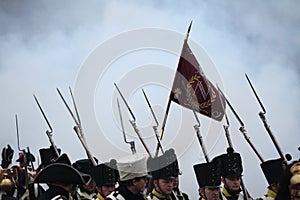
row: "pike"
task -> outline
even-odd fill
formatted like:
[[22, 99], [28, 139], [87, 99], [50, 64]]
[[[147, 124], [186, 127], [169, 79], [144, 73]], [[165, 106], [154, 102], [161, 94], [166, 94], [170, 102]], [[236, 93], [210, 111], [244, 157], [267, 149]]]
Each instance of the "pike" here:
[[57, 158], [58, 156], [59, 158], [59, 153], [57, 148], [52, 137], [53, 130], [50, 124], [50, 123], [47, 118], [44, 111], [43, 110], [36, 96], [34, 95], [33, 95], [36, 102], [46, 122], [49, 128], [49, 130], [46, 130], [46, 134], [48, 137], [49, 141], [53, 148]]
[[[153, 117], [155, 122], [155, 126], [154, 124], [153, 129], [157, 140], [157, 144], [161, 150], [164, 155], [164, 151], [162, 146], [161, 143], [158, 133], [158, 128], [159, 124], [153, 109], [150, 103], [150, 101], [149, 101], [145, 92], [143, 88], [142, 91], [147, 103]], [[158, 155], [158, 151], [156, 151], [155, 157], [159, 156]]]
[[29, 184], [29, 177], [28, 173], [27, 160], [26, 151], [25, 149], [21, 149], [20, 146], [19, 137], [18, 118], [16, 113], [15, 117], [16, 129], [17, 134], [17, 138], [18, 150], [22, 152], [23, 152], [23, 157], [25, 172], [25, 192], [21, 197], [20, 199], [23, 200], [28, 199], [30, 200], [29, 187], [28, 188]]
[[122, 115], [120, 107], [119, 101], [117, 98], [118, 112], [119, 110], [120, 121], [122, 129], [124, 142], [128, 144], [130, 144], [130, 147], [133, 155], [134, 154], [136, 153], [135, 145], [134, 141], [127, 141], [125, 131], [123, 122], [122, 117]]
[[136, 133], [145, 149], [149, 156], [150, 157], [152, 157], [150, 152], [148, 148], [143, 140], [141, 136], [140, 130], [137, 127], [136, 123], [136, 119], [133, 113], [125, 99], [121, 92], [115, 82], [114, 84], [115, 86], [122, 99], [131, 115], [133, 119], [134, 120], [129, 120], [129, 121], [131, 124]]
[[239, 127], [240, 132], [241, 132], [248, 143], [257, 156], [261, 162], [265, 162], [264, 161], [262, 157], [256, 149], [250, 140], [250, 137], [248, 136], [243, 122], [239, 116], [236, 112], [233, 107], [228, 100], [219, 87], [218, 89], [222, 95], [225, 99], [228, 105], [233, 113], [240, 124], [240, 129]]
[[58, 88], [57, 87], [57, 92], [58, 92], [62, 100], [66, 107], [73, 119], [76, 125], [73, 128], [73, 129], [76, 133], [80, 141], [86, 152], [87, 156], [93, 165], [94, 166], [98, 165], [97, 164], [88, 147], [86, 141], [84, 137], [83, 128], [82, 130], [81, 122], [77, 108], [75, 101], [71, 88], [69, 86], [69, 89], [73, 104], [76, 113], [76, 117], [74, 114]]
[[259, 114], [260, 118], [262, 121], [264, 125], [264, 126], [268, 133], [272, 141], [275, 146], [276, 149], [280, 156], [283, 160], [286, 160], [284, 155], [280, 148], [278, 143], [277, 142], [275, 137], [272, 132], [265, 116], [266, 112], [266, 111], [263, 105], [250, 80], [246, 73], [245, 75], [247, 80], [256, 98], [262, 109], [261, 113], [260, 111]]

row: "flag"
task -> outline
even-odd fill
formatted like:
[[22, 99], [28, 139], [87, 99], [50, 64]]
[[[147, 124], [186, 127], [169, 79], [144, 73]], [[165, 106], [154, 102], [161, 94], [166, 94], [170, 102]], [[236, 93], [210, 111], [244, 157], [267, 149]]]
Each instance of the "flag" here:
[[221, 121], [225, 113], [225, 98], [221, 95], [219, 91], [206, 77], [201, 67], [193, 53], [190, 48], [186, 40], [185, 40], [182, 51], [179, 61], [177, 71], [174, 80], [171, 93], [169, 98], [180, 105], [193, 110], [208, 117], [216, 120]]

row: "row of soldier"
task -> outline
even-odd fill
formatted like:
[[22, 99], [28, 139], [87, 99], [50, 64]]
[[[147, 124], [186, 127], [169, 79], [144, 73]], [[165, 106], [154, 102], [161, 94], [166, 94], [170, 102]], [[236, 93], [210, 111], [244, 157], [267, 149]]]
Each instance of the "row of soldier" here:
[[[35, 157], [28, 152], [22, 153], [16, 161], [20, 163], [20, 166], [12, 166], [13, 150], [9, 145], [2, 150], [1, 174], [1, 199], [89, 199], [152, 199], [174, 199], [185, 200], [189, 199], [188, 195], [183, 192], [179, 189], [178, 177], [181, 173], [174, 149], [167, 150], [163, 155], [153, 158], [148, 158], [144, 155], [138, 154], [134, 154], [117, 161], [113, 159], [110, 162], [98, 164], [94, 167], [89, 159], [79, 160], [72, 164], [70, 160], [66, 154], [61, 154], [58, 158], [52, 148], [40, 149], [41, 163], [36, 171], [29, 164], [35, 161]], [[234, 152], [232, 148], [228, 148], [227, 153], [217, 156], [210, 162], [193, 165], [195, 174], [199, 187], [199, 191], [200, 199], [213, 200], [226, 199], [230, 200], [235, 199], [253, 199], [248, 194], [246, 189], [242, 187], [242, 175], [243, 171], [241, 155]], [[295, 200], [300, 198], [300, 161], [295, 161], [288, 165], [281, 159], [267, 161], [262, 163], [261, 167], [269, 184], [268, 190], [265, 196], [259, 199], [273, 199], [286, 200], [290, 199]], [[26, 187], [26, 177], [29, 184]], [[27, 173], [24, 171], [27, 165]]]

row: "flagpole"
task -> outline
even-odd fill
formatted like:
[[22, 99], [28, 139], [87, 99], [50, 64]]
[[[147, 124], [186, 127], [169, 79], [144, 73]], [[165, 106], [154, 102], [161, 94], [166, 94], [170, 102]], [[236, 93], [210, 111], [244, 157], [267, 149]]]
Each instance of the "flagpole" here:
[[[164, 131], [168, 115], [171, 103], [171, 101], [172, 101], [170, 97], [169, 98], [165, 114], [161, 129], [160, 135], [160, 139], [161, 141], [164, 133]], [[192, 24], [192, 21], [191, 21], [187, 31], [183, 46], [184, 46], [188, 39]], [[159, 149], [160, 148], [159, 143], [158, 143], [156, 147], [155, 156], [156, 157], [157, 157]], [[182, 51], [181, 53], [180, 57], [182, 55]], [[176, 72], [175, 75], [176, 77]]]

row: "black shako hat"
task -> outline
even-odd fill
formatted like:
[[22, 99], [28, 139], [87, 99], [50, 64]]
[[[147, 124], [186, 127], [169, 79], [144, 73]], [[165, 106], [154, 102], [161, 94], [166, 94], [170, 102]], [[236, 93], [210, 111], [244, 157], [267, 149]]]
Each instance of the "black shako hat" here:
[[269, 185], [276, 183], [278, 183], [284, 171], [284, 160], [281, 158], [277, 159], [274, 159], [266, 161], [260, 164], [260, 165], [265, 177], [266, 178]]
[[34, 182], [37, 183], [50, 183], [71, 184], [76, 184], [83, 185], [88, 184], [91, 179], [90, 175], [86, 174], [82, 174], [77, 170], [73, 167], [67, 164], [63, 163], [53, 163], [44, 168], [36, 177]]
[[153, 179], [157, 179], [161, 178], [166, 179], [173, 178], [179, 175], [180, 174], [179, 171], [178, 163], [176, 155], [174, 149], [169, 149], [162, 155], [158, 157], [153, 158], [149, 158], [147, 162], [148, 171], [151, 173]]
[[229, 147], [228, 149], [227, 147], [227, 153], [216, 157], [213, 159], [218, 159], [219, 163], [220, 161], [221, 172], [221, 176], [225, 178], [237, 178], [242, 176], [242, 174], [243, 170], [241, 157], [239, 153], [234, 152], [233, 148]]
[[[39, 149], [39, 152], [41, 160], [41, 165], [42, 163], [45, 167], [46, 166], [50, 164], [55, 161], [58, 157], [55, 153], [53, 148], [49, 147], [51, 148], [45, 148]], [[57, 149], [59, 154], [61, 153], [61, 149]]]
[[103, 163], [91, 168], [91, 175], [95, 181], [97, 186], [99, 187], [102, 186], [106, 186], [115, 185], [118, 179], [118, 175], [117, 164], [115, 159], [111, 159], [110, 162]]
[[208, 163], [203, 163], [197, 164], [193, 166], [194, 170], [197, 180], [199, 187], [199, 188], [210, 187], [220, 187], [221, 183], [221, 169], [219, 160], [213, 160], [212, 162]]

